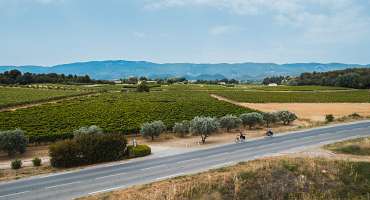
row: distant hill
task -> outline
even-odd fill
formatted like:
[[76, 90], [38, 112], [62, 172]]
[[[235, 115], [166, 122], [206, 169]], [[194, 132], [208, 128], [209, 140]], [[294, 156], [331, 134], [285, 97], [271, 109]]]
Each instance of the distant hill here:
[[99, 79], [110, 80], [123, 78], [131, 76], [146, 76], [152, 78], [162, 78], [178, 76], [185, 77], [190, 80], [212, 80], [225, 78], [243, 80], [261, 80], [268, 76], [287, 75], [296, 76], [304, 72], [322, 72], [357, 67], [370, 67], [369, 65], [334, 63], [323, 64], [321, 63], [298, 63], [286, 64], [264, 63], [251, 63], [253, 62], [228, 64], [229, 63], [209, 64], [179, 63], [167, 63], [161, 64], [143, 61], [107, 60], [109, 61], [96, 61], [72, 63], [45, 67], [46, 66], [0, 66], [0, 72], [7, 71], [13, 69], [17, 69], [23, 72], [42, 73], [57, 73], [83, 75], [88, 75], [95, 79]]

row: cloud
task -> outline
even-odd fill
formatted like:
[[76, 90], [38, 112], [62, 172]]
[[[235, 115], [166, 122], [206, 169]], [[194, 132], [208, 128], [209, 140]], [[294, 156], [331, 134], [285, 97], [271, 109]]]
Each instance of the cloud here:
[[[235, 15], [244, 16], [251, 16], [258, 17], [263, 15], [271, 17], [273, 23], [301, 31], [304, 38], [320, 42], [324, 41], [328, 42], [332, 42], [349, 39], [354, 40], [361, 40], [369, 34], [370, 30], [370, 17], [368, 13], [369, 8], [369, 4], [361, 0], [148, 0], [145, 8], [154, 9], [168, 9], [174, 7], [186, 7], [190, 8], [199, 7], [207, 7], [230, 13]], [[215, 35], [224, 33], [229, 31], [231, 27], [215, 27], [210, 32]]]
[[240, 28], [236, 26], [228, 25], [222, 25], [218, 26], [215, 26], [210, 28], [209, 31], [210, 34], [215, 36], [222, 35], [235, 32], [240, 30]]

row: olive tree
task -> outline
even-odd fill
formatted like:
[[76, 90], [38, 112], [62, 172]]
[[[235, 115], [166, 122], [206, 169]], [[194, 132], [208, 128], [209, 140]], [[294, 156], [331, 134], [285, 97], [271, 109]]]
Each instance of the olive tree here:
[[241, 124], [242, 123], [241, 119], [233, 115], [228, 115], [221, 117], [219, 120], [220, 126], [221, 128], [225, 128], [227, 131], [228, 133], [231, 129], [235, 128], [238, 128]]
[[142, 81], [141, 83], [137, 85], [137, 92], [150, 92], [150, 88], [147, 84], [146, 81]]
[[157, 137], [166, 130], [166, 127], [162, 121], [153, 121], [155, 122], [148, 123], [144, 123], [141, 128], [140, 133], [145, 137], [149, 138], [150, 137], [153, 141], [155, 137]]
[[255, 126], [263, 123], [263, 115], [257, 112], [250, 112], [252, 113], [247, 113], [240, 115], [240, 119], [241, 119], [244, 126], [246, 126], [248, 125], [250, 129]]
[[262, 113], [263, 117], [263, 119], [267, 127], [270, 127], [270, 124], [276, 123], [280, 120], [279, 119], [278, 113], [274, 112], [264, 112], [266, 113]]
[[285, 124], [283, 125], [287, 125], [289, 124], [298, 118], [295, 113], [293, 113], [289, 111], [279, 111], [278, 113], [279, 119]]
[[175, 123], [173, 127], [173, 132], [181, 136], [182, 137], [183, 137], [187, 134], [189, 133], [190, 123], [189, 121], [185, 120], [180, 123]]
[[99, 127], [95, 125], [91, 125], [93, 126], [86, 127], [82, 127], [77, 130], [76, 129], [73, 133], [74, 137], [80, 137], [85, 135], [102, 134], [103, 134], [103, 129], [102, 129]]
[[22, 155], [26, 150], [26, 149], [28, 142], [28, 138], [21, 129], [14, 129], [16, 130], [2, 131], [0, 133], [0, 150], [3, 151], [7, 152], [9, 156], [13, 155], [17, 152], [21, 153]]
[[219, 127], [219, 123], [217, 120], [217, 119], [210, 117], [195, 117], [190, 123], [190, 132], [201, 137], [202, 143], [204, 144], [206, 140], [211, 134], [216, 132], [217, 131]]

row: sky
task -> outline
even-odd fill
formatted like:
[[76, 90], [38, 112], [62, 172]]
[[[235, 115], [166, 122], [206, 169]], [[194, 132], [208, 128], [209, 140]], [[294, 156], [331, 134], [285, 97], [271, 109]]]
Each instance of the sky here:
[[80, 61], [121, 59], [126, 60], [144, 60], [162, 63], [173, 62], [216, 63], [257, 62], [291, 63], [302, 62], [336, 62], [366, 64], [370, 64], [370, 0], [0, 0], [0, 65], [42, 65], [46, 66]]

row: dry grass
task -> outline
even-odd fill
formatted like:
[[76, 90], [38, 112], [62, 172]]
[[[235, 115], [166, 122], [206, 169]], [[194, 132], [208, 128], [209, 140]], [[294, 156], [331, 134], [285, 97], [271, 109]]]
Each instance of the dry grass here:
[[355, 155], [366, 156], [370, 156], [370, 137], [366, 138], [361, 138], [350, 140], [345, 141], [327, 145], [326, 144], [325, 148], [334, 152], [339, 153]]
[[62, 170], [55, 169], [49, 166], [48, 166], [44, 165], [46, 166], [34, 167], [24, 167], [20, 169], [16, 170], [10, 169], [0, 169], [0, 181], [6, 181], [18, 179], [27, 177], [32, 176], [44, 174], [57, 172]]
[[136, 199], [145, 200], [193, 200], [209, 199], [213, 200], [230, 199], [311, 199], [365, 199], [369, 197], [370, 173], [370, 162], [355, 162], [305, 158], [288, 158], [280, 157], [276, 158], [263, 159], [239, 164], [235, 166], [214, 170], [204, 173], [195, 175], [176, 178], [123, 190], [86, 197], [80, 199], [87, 200], [96, 200], [100, 199], [109, 200], [132, 200]]

